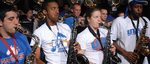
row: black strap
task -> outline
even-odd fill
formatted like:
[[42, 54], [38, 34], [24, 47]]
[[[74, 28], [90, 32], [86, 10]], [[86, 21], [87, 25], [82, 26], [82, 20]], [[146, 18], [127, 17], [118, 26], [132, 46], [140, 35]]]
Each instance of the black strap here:
[[136, 42], [138, 39], [138, 30], [139, 22], [139, 18], [137, 21], [137, 27], [135, 27], [135, 25], [132, 19], [131, 20], [133, 26], [136, 30]]
[[100, 39], [100, 34], [98, 28], [97, 31], [97, 36], [96, 33], [90, 28], [92, 27], [88, 26], [89, 31], [91, 32], [93, 36], [97, 38], [102, 48], [102, 52], [104, 49], [102, 45], [102, 43]]
[[47, 21], [46, 22], [47, 27], [50, 29], [51, 32], [51, 27], [49, 25]]
[[[46, 24], [50, 31], [52, 31], [52, 30], [47, 21], [46, 20]], [[59, 41], [61, 42], [65, 52], [66, 52], [67, 55], [67, 51], [62, 42], [63, 41]], [[56, 35], [56, 37], [57, 37], [57, 36]]]
[[2, 37], [1, 33], [0, 36], [1, 37]]

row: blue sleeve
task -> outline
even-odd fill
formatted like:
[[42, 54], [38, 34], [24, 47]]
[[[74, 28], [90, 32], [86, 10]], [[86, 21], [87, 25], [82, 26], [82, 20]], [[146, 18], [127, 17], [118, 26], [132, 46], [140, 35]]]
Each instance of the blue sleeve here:
[[74, 22], [73, 18], [69, 17], [71, 18], [66, 18], [64, 22], [66, 24], [71, 28], [72, 28], [73, 20]]
[[58, 14], [63, 17], [64, 14], [61, 12]]
[[110, 22], [114, 20], [115, 18], [110, 15], [108, 15], [107, 18], [107, 22]]

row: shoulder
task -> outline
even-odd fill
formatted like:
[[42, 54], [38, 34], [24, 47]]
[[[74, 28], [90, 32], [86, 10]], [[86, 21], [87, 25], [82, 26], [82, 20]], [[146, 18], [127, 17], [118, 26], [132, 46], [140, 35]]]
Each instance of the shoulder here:
[[66, 27], [70, 27], [66, 24], [57, 22], [58, 25]]
[[15, 33], [14, 35], [16, 40], [22, 42], [23, 42], [23, 44], [27, 45], [29, 43], [27, 39], [27, 36], [21, 33]]
[[58, 23], [57, 21], [58, 26], [60, 26], [62, 30], [63, 29], [64, 29], [68, 31], [71, 31], [70, 27], [66, 24], [62, 23]]
[[15, 37], [20, 38], [25, 38], [27, 37], [23, 34], [18, 32], [14, 34]]
[[77, 35], [79, 36], [83, 36], [82, 37], [89, 34], [90, 33], [88, 28], [85, 29], [81, 32]]
[[124, 20], [126, 19], [122, 17], [117, 17], [114, 21]]
[[34, 31], [34, 34], [38, 34], [43, 33], [48, 30], [48, 28], [45, 22], [43, 25], [42, 25]]
[[[148, 22], [149, 22], [149, 19], [147, 17], [143, 16], [144, 19]], [[141, 19], [141, 18], [140, 17], [140, 19]]]
[[129, 21], [129, 18], [128, 17], [124, 18], [125, 17], [117, 17], [114, 21], [113, 23], [118, 24], [123, 24]]
[[66, 20], [74, 20], [73, 17], [68, 17], [66, 18], [64, 19]]
[[38, 28], [34, 31], [40, 31], [46, 29], [47, 26], [45, 22], [44, 24], [43, 24]]
[[150, 24], [150, 20], [146, 17], [143, 16], [141, 19], [141, 16], [139, 20], [143, 22], [141, 22], [144, 26], [145, 24], [145, 20], [148, 24], [149, 25]]

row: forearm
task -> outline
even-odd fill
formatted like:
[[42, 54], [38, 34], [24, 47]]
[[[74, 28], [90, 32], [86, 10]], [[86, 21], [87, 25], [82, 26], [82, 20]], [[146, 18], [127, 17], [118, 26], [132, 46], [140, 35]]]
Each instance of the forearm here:
[[125, 50], [119, 46], [115, 41], [113, 44], [115, 46], [117, 50], [123, 54], [125, 54], [123, 53], [127, 51]]
[[36, 51], [36, 57], [35, 55], [36, 63], [39, 64], [46, 64], [41, 60], [40, 59], [40, 47], [38, 47]]

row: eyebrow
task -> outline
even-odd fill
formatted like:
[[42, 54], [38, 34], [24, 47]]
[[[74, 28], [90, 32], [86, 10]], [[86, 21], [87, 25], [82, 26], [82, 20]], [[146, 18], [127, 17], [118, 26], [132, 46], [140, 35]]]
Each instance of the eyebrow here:
[[14, 17], [9, 17], [8, 19], [12, 18], [16, 18]]
[[[12, 17], [10, 17], [7, 19], [15, 18], [13, 15]], [[19, 16], [16, 17], [17, 18], [19, 18]]]

